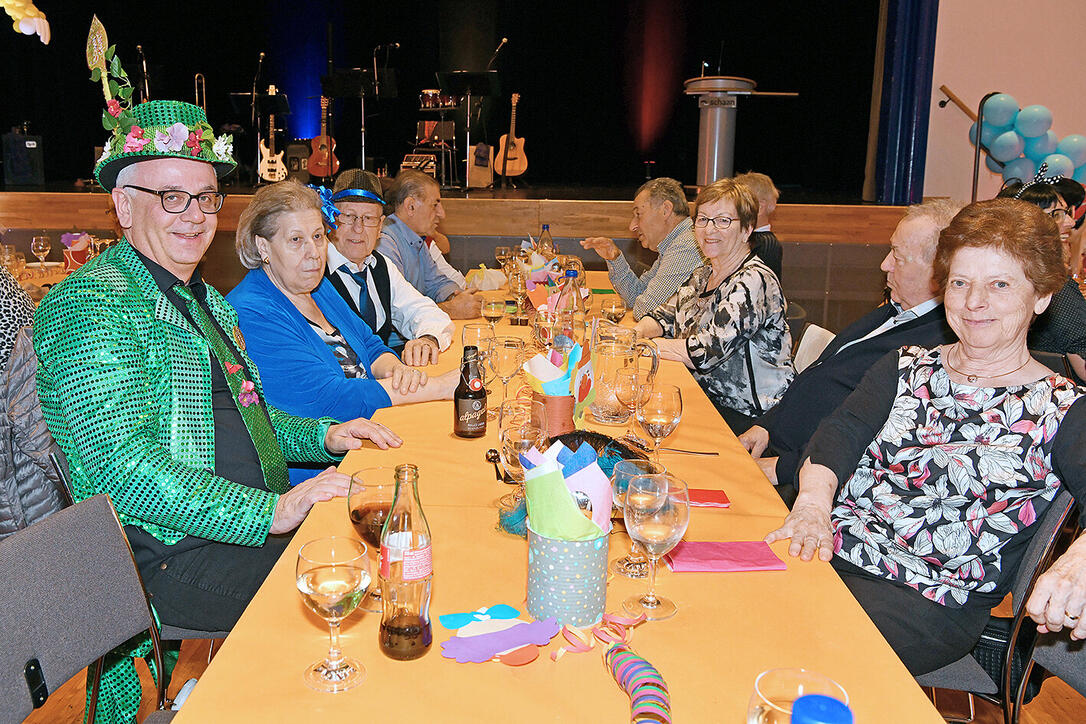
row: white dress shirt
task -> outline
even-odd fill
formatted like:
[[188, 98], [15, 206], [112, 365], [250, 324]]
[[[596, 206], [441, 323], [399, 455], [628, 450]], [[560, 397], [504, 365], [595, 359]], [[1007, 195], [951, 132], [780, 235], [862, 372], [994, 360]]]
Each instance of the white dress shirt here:
[[906, 310], [901, 310], [899, 305], [894, 302], [889, 302], [898, 310], [898, 314], [889, 319], [860, 339], [854, 340], [841, 346], [837, 353], [855, 344], [877, 336], [895, 327], [924, 315], [937, 307], [942, 301], [938, 298], [933, 298]]
[[465, 276], [457, 270], [447, 261], [436, 243], [429, 243], [429, 253], [434, 260], [437, 267], [443, 274], [456, 282], [463, 291], [467, 285]]
[[[431, 335], [438, 341], [439, 349], [443, 351], [450, 346], [455, 326], [450, 317], [429, 298], [423, 295], [406, 281], [394, 263], [385, 259], [389, 276], [391, 303], [392, 323], [398, 333], [407, 340], [415, 339], [424, 335]], [[348, 291], [357, 300], [361, 288], [352, 274], [360, 272], [360, 267], [347, 259], [330, 243], [327, 248], [328, 253], [327, 264], [329, 272], [337, 275]], [[367, 274], [369, 300], [375, 311], [377, 329], [385, 323], [384, 304], [380, 298], [372, 274]], [[379, 253], [375, 251], [361, 265], [371, 269], [376, 263], [374, 256]]]

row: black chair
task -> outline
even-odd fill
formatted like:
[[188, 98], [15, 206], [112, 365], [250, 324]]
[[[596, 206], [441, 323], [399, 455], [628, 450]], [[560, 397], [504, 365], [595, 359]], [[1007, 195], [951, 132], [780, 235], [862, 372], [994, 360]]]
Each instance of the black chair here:
[[[1043, 571], [1043, 563], [1048, 560], [1064, 525], [1075, 506], [1075, 500], [1067, 490], [1061, 490], [1038, 523], [1038, 527], [1023, 556], [1012, 586], [1012, 614], [1009, 637], [1003, 656], [1002, 677], [996, 682], [977, 661], [972, 653], [935, 671], [918, 676], [916, 680], [920, 686], [964, 691], [969, 694], [970, 719], [948, 719], [948, 721], [971, 722], [974, 714], [973, 695], [978, 696], [1001, 707], [1005, 724], [1010, 724], [1018, 718], [1015, 706], [1018, 690], [1012, 687], [1013, 658], [1027, 617], [1024, 605], [1032, 591], [1035, 581]], [[1024, 691], [1028, 676], [1023, 676], [1019, 687]]]
[[1073, 373], [1065, 355], [1063, 354], [1030, 350], [1030, 355], [1036, 360], [1040, 362], [1054, 372], [1065, 376], [1074, 381], [1076, 378]]
[[[87, 666], [94, 665], [87, 712], [88, 720], [93, 722], [105, 654], [141, 632], [150, 632], [157, 671], [163, 672], [162, 652], [158, 632], [129, 545], [107, 495], [98, 495], [60, 511], [0, 541], [0, 610], [4, 611], [0, 639], [0, 724], [21, 722], [57, 688]], [[156, 724], [172, 719], [174, 712], [164, 710], [167, 703], [165, 676], [158, 676], [156, 699], [158, 711], [144, 721]]]
[[793, 302], [788, 302], [786, 312], [786, 321], [790, 335], [793, 341], [793, 349], [797, 344], [808, 318], [808, 314], [804, 307], [797, 303]]
[[[1086, 697], [1086, 641], [1071, 641], [1067, 631], [1049, 633], [1039, 636], [1035, 644], [1032, 657], [1026, 667], [1026, 677], [1030, 674], [1034, 665], [1039, 665], [1053, 675], [1061, 679], [1082, 695]], [[1014, 724], [1017, 724], [1024, 687], [1016, 698], [1016, 706]]]

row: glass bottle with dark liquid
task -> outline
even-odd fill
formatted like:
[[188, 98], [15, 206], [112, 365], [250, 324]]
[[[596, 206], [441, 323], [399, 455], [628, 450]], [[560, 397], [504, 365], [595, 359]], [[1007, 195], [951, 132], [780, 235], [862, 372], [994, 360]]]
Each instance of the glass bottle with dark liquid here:
[[381, 535], [381, 543], [379, 572], [383, 594], [383, 612], [379, 632], [379, 647], [384, 654], [396, 660], [409, 660], [422, 657], [432, 646], [432, 630], [429, 613], [432, 578], [432, 555], [430, 530], [418, 498], [418, 468], [410, 463], [396, 467], [396, 493]]
[[486, 434], [487, 411], [487, 396], [479, 364], [478, 347], [471, 345], [464, 347], [461, 369], [461, 380], [454, 392], [454, 434], [460, 437], [471, 438], [481, 437]]

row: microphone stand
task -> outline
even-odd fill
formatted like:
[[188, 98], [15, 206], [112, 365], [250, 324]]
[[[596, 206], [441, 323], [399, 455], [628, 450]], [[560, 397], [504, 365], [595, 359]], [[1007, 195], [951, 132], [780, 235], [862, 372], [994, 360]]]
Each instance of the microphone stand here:
[[257, 69], [253, 79], [251, 90], [251, 122], [254, 132], [256, 144], [255, 149], [255, 162], [252, 168], [251, 181], [253, 186], [257, 186], [258, 176], [258, 171], [260, 159], [260, 145], [262, 138], [261, 129], [257, 121], [257, 86], [261, 72], [265, 53], [261, 52], [259, 57]]

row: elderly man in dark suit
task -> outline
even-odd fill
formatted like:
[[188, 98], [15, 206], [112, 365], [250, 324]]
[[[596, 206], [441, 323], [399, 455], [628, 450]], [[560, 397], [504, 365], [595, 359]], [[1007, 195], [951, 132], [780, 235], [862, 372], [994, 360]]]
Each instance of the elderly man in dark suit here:
[[939, 235], [964, 204], [946, 199], [938, 199], [909, 207], [890, 239], [891, 249], [879, 268], [886, 272], [891, 302], [873, 310], [838, 334], [813, 364], [796, 376], [778, 405], [763, 415], [739, 439], [757, 460], [762, 470], [787, 501], [792, 497], [803, 450], [822, 419], [832, 413], [857, 385], [870, 367], [885, 354], [904, 345], [933, 346], [954, 341], [955, 337], [945, 320], [942, 304], [932, 277], [932, 265]]

